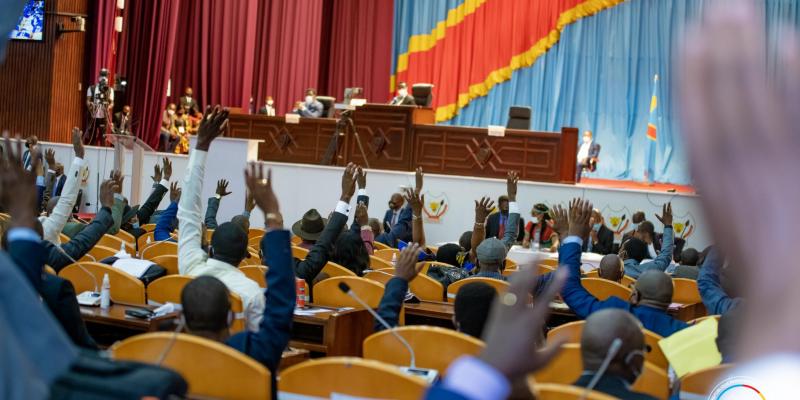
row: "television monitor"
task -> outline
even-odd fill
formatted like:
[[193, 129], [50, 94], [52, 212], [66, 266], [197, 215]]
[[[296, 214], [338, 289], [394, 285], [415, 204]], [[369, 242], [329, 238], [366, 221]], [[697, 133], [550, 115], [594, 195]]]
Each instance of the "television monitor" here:
[[23, 40], [43, 41], [44, 33], [44, 17], [45, 13], [44, 0], [29, 0], [26, 4], [16, 27], [10, 34], [10, 39]]

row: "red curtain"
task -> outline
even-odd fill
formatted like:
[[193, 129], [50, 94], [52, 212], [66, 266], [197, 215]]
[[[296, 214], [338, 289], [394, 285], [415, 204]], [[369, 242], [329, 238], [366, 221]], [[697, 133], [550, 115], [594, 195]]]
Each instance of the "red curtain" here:
[[204, 0], [183, 0], [180, 7], [175, 59], [173, 64], [171, 101], [177, 102], [185, 87], [190, 86], [201, 104], [222, 104], [227, 106], [247, 108], [251, 95], [256, 35], [256, 20], [259, 4], [259, 0]]
[[393, 0], [335, 0], [333, 8], [333, 23], [328, 78], [327, 93], [341, 100], [345, 87], [364, 87], [365, 98], [373, 102], [380, 103], [390, 100], [389, 86], [390, 82], [393, 18]]
[[96, 0], [91, 3], [91, 22], [89, 25], [89, 54], [87, 74], [86, 80], [91, 84], [95, 82], [101, 68], [106, 68], [113, 71], [114, 67], [108, 63], [112, 60], [110, 56], [112, 49], [112, 38], [117, 34], [114, 30], [114, 21], [116, 14], [116, 0]]
[[329, 37], [322, 40], [320, 30], [323, 19], [323, 0], [277, 0], [261, 3], [257, 20], [257, 32], [253, 91], [257, 106], [261, 106], [268, 94], [275, 99], [276, 110], [279, 115], [293, 109], [294, 102], [302, 99], [306, 88], [312, 87], [317, 88], [319, 75], [320, 49], [321, 43], [328, 43]]
[[125, 62], [128, 81], [128, 98], [138, 121], [137, 135], [152, 147], [157, 148], [159, 140], [161, 113], [166, 104], [166, 92], [175, 50], [180, 0], [161, 0], [159, 1], [130, 1], [128, 15], [130, 19], [128, 26], [127, 51]]

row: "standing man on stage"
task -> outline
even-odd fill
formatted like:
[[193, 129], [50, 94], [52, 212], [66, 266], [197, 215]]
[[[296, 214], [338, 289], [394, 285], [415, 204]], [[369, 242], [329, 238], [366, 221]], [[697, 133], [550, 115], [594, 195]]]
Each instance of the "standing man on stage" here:
[[114, 95], [114, 91], [108, 84], [108, 70], [104, 68], [100, 70], [97, 84], [89, 87], [87, 91], [86, 104], [89, 111], [89, 121], [87, 125], [87, 129], [84, 135], [83, 141], [88, 144], [101, 145], [105, 145], [105, 136], [109, 118], [113, 107]]
[[397, 96], [391, 100], [390, 105], [416, 105], [414, 98], [408, 94], [407, 85], [405, 82], [400, 82], [398, 86]]
[[183, 109], [185, 114], [193, 118], [197, 118], [201, 116], [200, 108], [195, 98], [193, 98], [193, 90], [191, 87], [187, 87], [184, 92], [184, 96], [179, 97], [179, 106]]
[[580, 182], [583, 169], [585, 168], [592, 172], [595, 171], [600, 149], [600, 145], [594, 142], [592, 132], [588, 130], [584, 132], [583, 141], [579, 149], [577, 156], [577, 172], [576, 183]]

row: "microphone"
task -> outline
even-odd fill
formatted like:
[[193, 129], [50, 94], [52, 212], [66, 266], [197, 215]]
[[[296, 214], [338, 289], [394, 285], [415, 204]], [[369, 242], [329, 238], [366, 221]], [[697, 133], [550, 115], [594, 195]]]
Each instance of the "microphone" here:
[[339, 289], [346, 294], [351, 297], [365, 309], [387, 330], [407, 349], [410, 355], [410, 367], [399, 367], [402, 371], [410, 375], [421, 377], [429, 382], [435, 381], [438, 376], [438, 371], [432, 369], [418, 368], [415, 365], [415, 352], [408, 342], [400, 335], [378, 314], [357, 295], [352, 291], [348, 284], [344, 282], [340, 282], [338, 285]]
[[54, 247], [70, 260], [72, 263], [76, 265], [83, 271], [92, 278], [94, 285], [94, 293], [98, 293], [98, 286], [99, 288], [98, 282], [95, 276], [77, 261], [72, 257], [64, 250], [62, 249], [60, 245], [54, 244]]
[[54, 243], [54, 247], [70, 260], [75, 265], [79, 267], [84, 272], [91, 277], [94, 284], [94, 291], [85, 291], [78, 294], [76, 296], [79, 305], [90, 306], [100, 306], [101, 298], [98, 288], [99, 286], [96, 277], [88, 270], [62, 249], [60, 245]]
[[580, 398], [581, 400], [585, 399], [588, 395], [598, 383], [601, 378], [606, 371], [611, 361], [616, 355], [619, 351], [622, 345], [622, 340], [619, 338], [615, 338], [612, 342], [608, 350], [607, 354], [598, 370], [583, 392]]
[[169, 341], [160, 355], [156, 363], [157, 366], [161, 366], [174, 344], [177, 339], [179, 333], [183, 330], [185, 323], [185, 318], [182, 314], [179, 319], [178, 324], [171, 337]]

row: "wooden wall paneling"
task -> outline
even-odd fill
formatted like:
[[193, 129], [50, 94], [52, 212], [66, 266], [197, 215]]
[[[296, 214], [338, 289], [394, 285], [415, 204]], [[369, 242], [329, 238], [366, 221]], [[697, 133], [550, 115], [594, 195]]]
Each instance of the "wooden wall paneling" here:
[[[87, 35], [85, 32], [71, 32], [63, 34], [57, 38], [53, 48], [53, 57], [50, 118], [49, 140], [59, 142], [71, 142], [71, 127], [84, 127], [86, 118], [85, 112], [85, 94], [87, 87], [82, 83]], [[88, 0], [58, 0], [57, 5], [57, 12], [88, 14]], [[54, 17], [51, 24], [55, 25], [57, 21], [61, 21], [69, 28], [74, 26], [69, 17], [62, 16]], [[95, 21], [87, 21], [88, 25]]]
[[[413, 119], [414, 107], [404, 107], [368, 104], [357, 109], [354, 113], [354, 122], [370, 168], [394, 170], [408, 170], [411, 165], [410, 148], [413, 144]], [[355, 138], [351, 138], [347, 151], [348, 161], [362, 165], [366, 164]]]
[[560, 174], [560, 182], [563, 183], [574, 184], [576, 179], [577, 167], [578, 135], [578, 129], [574, 127], [563, 127], [561, 133], [561, 140], [559, 144], [559, 151], [561, 163]]

